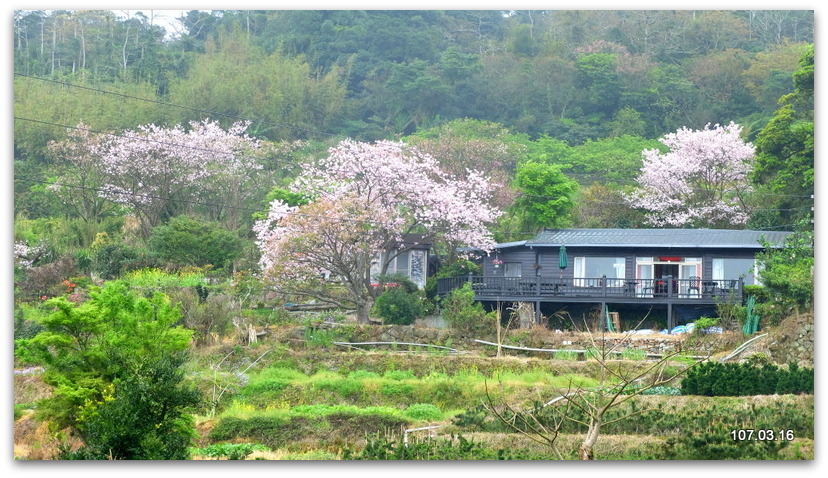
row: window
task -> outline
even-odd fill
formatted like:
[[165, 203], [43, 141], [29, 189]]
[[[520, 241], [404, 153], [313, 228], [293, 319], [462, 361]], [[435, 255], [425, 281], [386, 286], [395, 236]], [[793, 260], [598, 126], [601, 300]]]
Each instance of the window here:
[[714, 258], [712, 261], [712, 279], [715, 281], [721, 281], [737, 279], [743, 276], [745, 285], [762, 285], [755, 272], [756, 266], [755, 259], [749, 258]]
[[518, 262], [506, 262], [504, 265], [504, 277], [522, 277], [522, 263]]
[[[626, 262], [624, 257], [575, 257], [573, 265], [574, 268], [575, 286], [581, 286], [598, 285], [592, 281], [587, 281], [583, 279], [597, 279], [605, 276], [609, 279], [625, 279]], [[615, 286], [617, 281], [611, 281], [608, 285]]]
[[[395, 259], [395, 266], [393, 272], [401, 274], [408, 276], [409, 264], [409, 253], [410, 252], [406, 251], [399, 254]], [[391, 271], [392, 267], [389, 267], [389, 273], [393, 273]]]
[[410, 279], [422, 289], [425, 285], [425, 277], [426, 275], [425, 270], [426, 266], [425, 261], [426, 252], [422, 250], [413, 250], [409, 252], [411, 257], [410, 264]]
[[[400, 253], [395, 257], [391, 259], [386, 272], [389, 276], [396, 273], [402, 274], [408, 277], [422, 289], [425, 285], [427, 270], [427, 251], [416, 249]], [[376, 282], [381, 270], [382, 261], [388, 260], [389, 255], [386, 252], [373, 259], [371, 266], [371, 277], [373, 282]]]

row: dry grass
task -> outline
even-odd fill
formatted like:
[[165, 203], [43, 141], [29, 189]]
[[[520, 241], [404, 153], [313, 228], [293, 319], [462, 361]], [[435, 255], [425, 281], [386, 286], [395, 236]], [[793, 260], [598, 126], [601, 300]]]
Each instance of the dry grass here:
[[[14, 425], [14, 459], [37, 460], [54, 460], [58, 453], [58, 446], [61, 442], [58, 435], [50, 431], [48, 424], [35, 420], [34, 415], [31, 411], [17, 420]], [[72, 438], [65, 439], [72, 450], [82, 446], [81, 440]], [[59, 435], [66, 437], [67, 433], [63, 432]]]
[[41, 373], [14, 374], [14, 404], [23, 404], [34, 403], [51, 395], [52, 387], [42, 382]]

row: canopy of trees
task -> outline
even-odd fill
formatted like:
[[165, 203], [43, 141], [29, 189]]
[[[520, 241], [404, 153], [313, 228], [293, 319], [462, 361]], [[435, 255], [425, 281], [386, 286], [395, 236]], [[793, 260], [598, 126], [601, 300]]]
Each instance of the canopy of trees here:
[[[643, 206], [622, 201], [637, 186], [646, 150], [655, 158], [669, 151], [658, 139], [685, 129], [697, 131], [714, 124], [738, 124], [741, 139], [756, 146], [756, 163], [742, 190], [739, 220], [700, 218], [680, 225], [790, 229], [811, 214], [813, 187], [813, 11], [435, 11], [250, 11], [224, 10], [185, 12], [167, 32], [152, 11], [126, 18], [113, 11], [18, 10], [14, 19], [14, 91], [15, 213], [30, 220], [60, 217], [78, 221], [76, 233], [68, 234], [66, 247], [90, 247], [99, 232], [139, 231], [129, 247], [140, 247], [155, 230], [179, 215], [220, 224], [244, 241], [236, 263], [256, 264], [252, 222], [265, 217], [270, 201], [285, 196], [304, 163], [314, 163], [346, 137], [360, 142], [401, 141], [438, 160], [440, 169], [460, 177], [470, 168], [486, 175], [494, 206], [504, 211], [492, 232], [496, 241], [524, 239], [543, 227], [642, 227], [649, 224]], [[35, 249], [40, 243], [16, 237], [19, 243]], [[210, 139], [210, 132], [220, 133], [222, 145]]]

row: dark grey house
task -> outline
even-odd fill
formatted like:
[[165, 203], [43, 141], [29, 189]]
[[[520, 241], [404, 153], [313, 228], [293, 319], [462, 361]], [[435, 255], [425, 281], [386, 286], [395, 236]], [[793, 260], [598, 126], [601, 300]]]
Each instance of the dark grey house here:
[[774, 248], [782, 245], [789, 232], [768, 231], [689, 229], [565, 229], [561, 230], [545, 230], [532, 239], [500, 244], [488, 255], [481, 259], [482, 275], [443, 279], [438, 282], [438, 292], [445, 293], [470, 281], [478, 300], [484, 302], [514, 301], [535, 303], [537, 316], [543, 304], [557, 303], [660, 305], [667, 309], [667, 327], [672, 328], [676, 322], [674, 308], [685, 306], [705, 306], [709, 308], [722, 301], [741, 301], [744, 285], [760, 284], [756, 272], [756, 254], [764, 249], [765, 242]]

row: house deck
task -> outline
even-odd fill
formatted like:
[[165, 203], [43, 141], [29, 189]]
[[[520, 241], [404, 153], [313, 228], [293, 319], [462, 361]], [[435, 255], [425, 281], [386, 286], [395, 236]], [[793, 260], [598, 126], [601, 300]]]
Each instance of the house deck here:
[[672, 305], [713, 305], [725, 302], [741, 302], [744, 286], [743, 279], [722, 280], [680, 279], [671, 278], [626, 280], [603, 277], [599, 278], [505, 277], [465, 276], [437, 279], [437, 294], [445, 295], [469, 282], [477, 301], [532, 302], [537, 304], [550, 302], [563, 303], [639, 304], [668, 305], [668, 326], [672, 326]]

